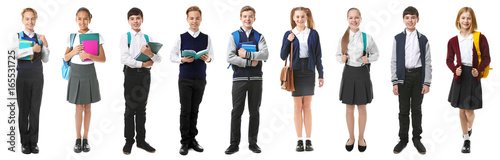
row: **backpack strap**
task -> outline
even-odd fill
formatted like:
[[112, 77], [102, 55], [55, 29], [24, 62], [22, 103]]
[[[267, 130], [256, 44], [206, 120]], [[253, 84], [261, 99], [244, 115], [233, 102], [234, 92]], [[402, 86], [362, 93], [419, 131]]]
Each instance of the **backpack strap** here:
[[480, 64], [482, 60], [481, 57], [481, 52], [479, 46], [479, 41], [481, 32], [474, 32], [473, 35], [473, 39], [475, 48], [478, 55], [478, 60], [479, 64]]
[[237, 31], [239, 30], [235, 31], [232, 33], [234, 40], [235, 43], [237, 47], [238, 47], [238, 46], [240, 39], [239, 31]]
[[254, 30], [254, 38], [257, 44], [259, 43], [260, 39], [260, 33], [254, 29], [253, 32]]
[[70, 50], [73, 50], [74, 40], [75, 42], [76, 33], [71, 33], [70, 36]]
[[147, 43], [151, 42], [149, 40], [149, 36], [146, 34], [144, 34], [145, 39]]
[[[131, 40], [131, 33], [129, 32], [127, 32], [128, 46], [128, 48], [130, 48]], [[149, 36], [146, 34], [144, 34], [145, 39], [147, 43], [151, 42], [149, 40]]]
[[365, 32], [362, 32], [363, 42], [363, 56], [365, 56], [369, 57], [370, 56], [366, 53], [367, 41], [367, 37]]

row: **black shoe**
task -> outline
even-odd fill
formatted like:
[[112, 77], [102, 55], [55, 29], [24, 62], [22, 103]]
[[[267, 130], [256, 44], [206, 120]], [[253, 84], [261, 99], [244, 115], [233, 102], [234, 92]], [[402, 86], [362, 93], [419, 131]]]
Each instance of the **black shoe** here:
[[225, 150], [225, 154], [229, 154], [228, 155], [235, 153], [239, 151], [239, 146], [237, 145], [231, 145]]
[[31, 152], [31, 150], [30, 145], [23, 145], [22, 148], [22, 153], [25, 154], [30, 154]]
[[312, 145], [311, 140], [306, 140], [305, 152], [306, 151], [314, 151], [314, 149]]
[[39, 149], [37, 145], [38, 144], [33, 144], [30, 146], [31, 152], [31, 153], [38, 154], [39, 153]]
[[420, 140], [416, 141], [413, 141], [413, 143], [418, 152], [423, 155], [426, 154], [426, 149], [423, 144], [422, 144]]
[[75, 153], [79, 153], [82, 152], [82, 144], [81, 146], [82, 140], [80, 139], [76, 139], [76, 142], [74, 147], [74, 151]]
[[470, 137], [472, 133], [472, 129], [468, 131], [468, 133], [469, 137]]
[[140, 148], [150, 153], [155, 153], [156, 150], [146, 142], [138, 142], [136, 146], [139, 148]]
[[182, 155], [187, 155], [188, 154], [189, 146], [188, 144], [182, 144], [181, 149], [180, 147], [179, 153]]
[[255, 153], [261, 153], [261, 148], [256, 144], [250, 144], [249, 147], [250, 150]]
[[131, 154], [131, 150], [134, 143], [134, 141], [130, 141], [126, 142], [126, 143], [123, 148], [123, 152], [126, 156], [127, 155]]
[[196, 140], [193, 140], [189, 145], [189, 147], [198, 152], [203, 152], [204, 150], [202, 146], [200, 146]]
[[88, 140], [87, 139], [83, 139], [82, 144], [82, 151], [85, 152], [89, 152], [90, 150], [90, 145], [88, 144]]
[[407, 145], [408, 142], [406, 142], [400, 141], [395, 147], [393, 151], [395, 154], [399, 154]]
[[303, 140], [298, 140], [297, 144], [296, 149], [297, 152], [301, 152], [305, 150], [304, 149]]
[[364, 152], [366, 149], [367, 147], [366, 142], [363, 138], [364, 143], [365, 141], [365, 146], [363, 146], [359, 145], [359, 141], [358, 144], [358, 148], [359, 152]]
[[463, 153], [470, 153], [470, 140], [465, 140], [461, 151]]
[[350, 139], [348, 139], [348, 141], [346, 143], [345, 147], [348, 152], [352, 151], [354, 146], [354, 141], [353, 139], [353, 144], [351, 145], [347, 145], [347, 143], [348, 143]]

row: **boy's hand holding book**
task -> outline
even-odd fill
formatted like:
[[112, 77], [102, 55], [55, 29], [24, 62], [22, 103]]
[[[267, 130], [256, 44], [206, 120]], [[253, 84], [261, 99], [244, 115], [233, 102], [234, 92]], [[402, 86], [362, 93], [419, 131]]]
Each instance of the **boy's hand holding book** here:
[[198, 59], [200, 59], [206, 62], [210, 62], [211, 60], [211, 58], [207, 55], [209, 54], [205, 54], [203, 55]]
[[154, 55], [153, 51], [152, 53], [150, 46], [149, 48], [149, 45], [143, 45], [141, 48], [141, 52], [149, 57], [153, 57]]
[[154, 62], [152, 60], [148, 60], [150, 61], [144, 62], [142, 64], [143, 69], [144, 68], [153, 66]]
[[35, 44], [33, 48], [33, 52], [38, 52], [36, 53], [41, 52], [41, 46], [39, 44]]
[[181, 60], [182, 63], [190, 63], [194, 61], [194, 57], [190, 56], [185, 56], [187, 57], [183, 57]]
[[241, 48], [238, 50], [238, 53], [239, 57], [244, 58], [246, 58], [246, 53], [247, 51], [245, 49]]

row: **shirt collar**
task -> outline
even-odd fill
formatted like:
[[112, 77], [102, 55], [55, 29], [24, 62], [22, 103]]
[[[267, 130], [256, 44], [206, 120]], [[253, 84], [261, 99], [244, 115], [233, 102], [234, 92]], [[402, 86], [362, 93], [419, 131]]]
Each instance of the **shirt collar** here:
[[293, 33], [297, 35], [298, 34], [308, 34], [310, 31], [310, 29], [306, 27], [302, 32], [299, 32], [296, 27], [292, 30]]
[[459, 34], [457, 35], [459, 42], [461, 42], [465, 40], [472, 40], [473, 38], [473, 34], [468, 34], [470, 35], [466, 38], [465, 38]]
[[23, 33], [27, 35], [26, 36], [30, 37], [34, 37], [35, 33], [36, 32], [30, 32], [26, 30], [22, 31], [25, 32]]
[[410, 30], [405, 29], [406, 32], [408, 36], [412, 36], [416, 34], [416, 30], [415, 30], [412, 32], [408, 31]]
[[140, 33], [142, 33], [142, 31], [136, 32], [135, 30], [131, 29], [130, 32], [133, 36], [135, 36], [139, 34]]
[[[89, 29], [86, 33], [84, 33], [85, 34], [89, 33], [93, 33], [93, 31]], [[80, 33], [79, 31], [78, 31], [76, 32], [79, 34], [81, 34], [83, 33]]]
[[349, 37], [353, 37], [360, 34], [358, 33], [361, 33], [361, 31], [359, 30], [355, 33], [351, 30], [349, 30], [349, 32], [351, 36]]
[[188, 33], [193, 37], [195, 38], [198, 37], [198, 36], [200, 33], [199, 29], [197, 32], [194, 32], [189, 29], [188, 28]]

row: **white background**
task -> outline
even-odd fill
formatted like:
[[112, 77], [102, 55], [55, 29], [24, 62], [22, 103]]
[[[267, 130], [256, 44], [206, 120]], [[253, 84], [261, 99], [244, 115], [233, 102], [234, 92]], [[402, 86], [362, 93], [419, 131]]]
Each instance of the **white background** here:
[[[491, 67], [500, 69], [496, 64], [499, 39], [496, 11], [498, 7], [490, 1], [482, 0], [471, 1], [461, 0], [431, 1], [427, 0], [381, 0], [377, 1], [357, 0], [336, 2], [295, 0], [266, 1], [262, 0], [218, 0], [154, 1], [142, 0], [104, 1], [88, 0], [84, 1], [68, 0], [20, 0], [3, 2], [1, 9], [0, 49], [5, 53], [9, 38], [23, 29], [20, 12], [26, 7], [32, 7], [39, 12], [35, 32], [46, 35], [51, 50], [50, 61], [44, 65], [45, 84], [41, 109], [39, 141], [40, 153], [36, 155], [23, 155], [18, 138], [16, 154], [7, 150], [8, 107], [0, 107], [0, 132], [3, 137], [0, 152], [2, 159], [204, 159], [334, 159], [490, 159], [497, 156], [499, 115], [500, 110], [494, 100], [499, 97], [500, 77], [498, 70], [493, 70], [488, 78], [482, 80], [483, 94], [483, 109], [476, 111], [471, 154], [462, 154], [460, 150], [463, 143], [459, 124], [458, 109], [452, 108], [447, 101], [452, 75], [445, 63], [446, 46], [449, 39], [458, 34], [454, 22], [459, 9], [465, 6], [471, 6], [476, 14], [479, 28], [488, 38], [493, 63]], [[390, 81], [390, 61], [394, 36], [404, 30], [402, 12], [409, 5], [415, 6], [420, 12], [420, 21], [416, 28], [428, 37], [432, 54], [433, 76], [432, 86], [423, 101], [422, 141], [427, 148], [427, 155], [419, 155], [411, 142], [402, 153], [396, 155], [391, 152], [398, 141], [398, 98], [392, 94], [392, 85]], [[269, 60], [264, 64], [264, 89], [262, 105], [260, 111], [261, 117], [259, 139], [258, 143], [263, 151], [259, 155], [249, 152], [247, 145], [248, 113], [246, 109], [242, 121], [242, 139], [239, 152], [228, 156], [223, 153], [229, 145], [230, 129], [232, 70], [227, 70], [226, 53], [230, 33], [240, 27], [239, 12], [243, 5], [251, 5], [257, 10], [254, 27], [265, 36], [270, 52]], [[283, 34], [290, 29], [290, 10], [298, 5], [311, 8], [322, 45], [325, 84], [323, 88], [316, 88], [312, 104], [313, 118], [313, 142], [315, 152], [295, 153], [296, 137], [293, 121], [293, 103], [291, 94], [280, 89], [278, 84], [279, 74], [284, 63], [279, 57]], [[124, 100], [123, 95], [123, 66], [120, 62], [119, 43], [120, 36], [130, 30], [126, 17], [128, 10], [133, 7], [139, 7], [145, 13], [142, 31], [165, 45], [160, 52], [163, 57], [162, 63], [154, 65], [147, 114], [147, 141], [158, 150], [154, 155], [134, 147], [131, 155], [126, 156], [121, 152], [124, 144], [123, 129]], [[334, 55], [337, 49], [338, 41], [347, 27], [346, 12], [351, 7], [358, 7], [362, 14], [361, 29], [374, 37], [380, 51], [380, 59], [373, 63], [371, 71], [375, 97], [372, 103], [368, 105], [368, 122], [365, 135], [368, 147], [366, 153], [359, 153], [356, 149], [349, 153], [344, 148], [348, 135], [345, 119], [345, 106], [337, 99], [343, 65], [337, 62]], [[92, 105], [92, 117], [89, 140], [92, 148], [90, 152], [77, 154], [72, 151], [75, 139], [74, 106], [66, 101], [67, 81], [61, 78], [61, 59], [66, 47], [66, 37], [79, 29], [74, 19], [77, 9], [83, 6], [88, 7], [94, 17], [88, 28], [103, 35], [107, 61], [96, 65], [102, 100]], [[187, 30], [185, 10], [192, 5], [198, 5], [204, 13], [200, 31], [211, 36], [215, 55], [213, 63], [208, 64], [205, 96], [200, 107], [197, 139], [206, 150], [202, 154], [191, 150], [187, 156], [181, 156], [178, 152], [180, 145], [179, 118], [180, 108], [177, 84], [178, 76], [178, 64], [170, 63], [170, 51], [176, 37]], [[0, 66], [7, 66], [6, 56], [1, 56]], [[7, 94], [4, 80], [1, 91]], [[6, 75], [6, 69], [1, 69], [1, 75]]]

